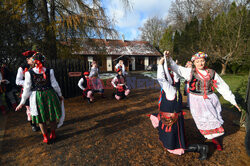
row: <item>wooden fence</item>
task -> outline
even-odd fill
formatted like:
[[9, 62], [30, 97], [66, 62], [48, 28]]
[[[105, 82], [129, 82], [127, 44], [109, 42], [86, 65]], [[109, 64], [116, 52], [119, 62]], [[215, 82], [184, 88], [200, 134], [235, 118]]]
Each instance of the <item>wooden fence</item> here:
[[[82, 60], [70, 59], [64, 60], [58, 59], [54, 59], [56, 60], [50, 60], [46, 61], [46, 67], [54, 69], [54, 73], [58, 83], [61, 89], [63, 96], [66, 98], [78, 96], [82, 94], [82, 90], [78, 87], [78, 82], [82, 75], [82, 73], [88, 69], [88, 64]], [[70, 71], [71, 72], [80, 72], [81, 74], [81, 76], [73, 76], [75, 77], [69, 76]]]

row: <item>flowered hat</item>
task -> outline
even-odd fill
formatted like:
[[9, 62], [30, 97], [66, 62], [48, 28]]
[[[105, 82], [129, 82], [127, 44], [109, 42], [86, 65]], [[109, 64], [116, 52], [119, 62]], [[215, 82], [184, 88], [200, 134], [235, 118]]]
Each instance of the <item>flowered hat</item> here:
[[33, 61], [34, 59], [35, 63], [39, 64], [39, 62], [43, 64], [44, 64], [45, 60], [45, 56], [41, 53], [40, 52], [36, 52], [33, 56]]
[[195, 54], [194, 54], [191, 59], [192, 62], [197, 59], [201, 58], [205, 58], [205, 59], [209, 56], [203, 52], [199, 52]]
[[37, 52], [32, 56], [35, 63], [36, 64], [38, 65], [35, 67], [39, 69], [39, 73], [41, 73], [42, 72], [45, 80], [46, 78], [45, 71], [43, 70], [43, 66], [45, 61], [45, 57], [42, 53], [38, 52]]

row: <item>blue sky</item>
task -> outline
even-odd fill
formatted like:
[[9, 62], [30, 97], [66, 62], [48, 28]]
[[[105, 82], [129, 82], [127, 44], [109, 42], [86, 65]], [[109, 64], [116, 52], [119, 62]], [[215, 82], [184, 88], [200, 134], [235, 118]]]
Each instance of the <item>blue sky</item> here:
[[130, 0], [132, 6], [132, 10], [128, 11], [124, 10], [124, 7], [121, 1], [122, 0], [102, 0], [102, 2], [106, 10], [107, 15], [112, 19], [115, 20], [115, 27], [118, 31], [120, 34], [120, 40], [123, 33], [125, 37], [125, 40], [132, 40], [137, 39], [141, 32], [137, 29], [142, 26], [148, 18], [155, 16], [157, 16], [161, 18], [166, 18], [168, 11], [173, 0]]

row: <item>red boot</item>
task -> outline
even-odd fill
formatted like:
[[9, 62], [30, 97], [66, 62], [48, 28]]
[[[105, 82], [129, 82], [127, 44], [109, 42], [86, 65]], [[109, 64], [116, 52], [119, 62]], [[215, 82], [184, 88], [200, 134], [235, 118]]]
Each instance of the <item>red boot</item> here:
[[49, 142], [48, 135], [49, 134], [43, 134], [44, 139], [43, 140], [44, 143], [48, 143]]
[[219, 143], [218, 140], [214, 139], [212, 139], [212, 142], [215, 144], [216, 148], [218, 151], [222, 151], [222, 147]]
[[51, 140], [55, 140], [56, 139], [55, 130], [51, 130], [50, 138]]

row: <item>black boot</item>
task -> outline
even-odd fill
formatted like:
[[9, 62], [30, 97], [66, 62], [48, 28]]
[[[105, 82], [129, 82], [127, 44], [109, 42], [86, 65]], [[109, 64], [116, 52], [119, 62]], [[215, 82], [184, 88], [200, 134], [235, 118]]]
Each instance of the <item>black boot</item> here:
[[200, 154], [200, 155], [198, 159], [203, 160], [205, 160], [207, 157], [208, 150], [208, 146], [207, 145], [193, 144], [191, 145], [189, 145], [185, 151], [186, 152], [199, 152]]
[[32, 123], [32, 121], [30, 121], [31, 127], [32, 127], [32, 131], [36, 132], [40, 130], [39, 129], [36, 125], [37, 124]]
[[185, 151], [186, 152], [198, 152], [198, 149], [196, 144], [191, 144], [193, 145], [189, 145]]
[[199, 158], [200, 160], [204, 160], [207, 159], [208, 147], [207, 145], [203, 145], [197, 144], [197, 150], [200, 154]]

